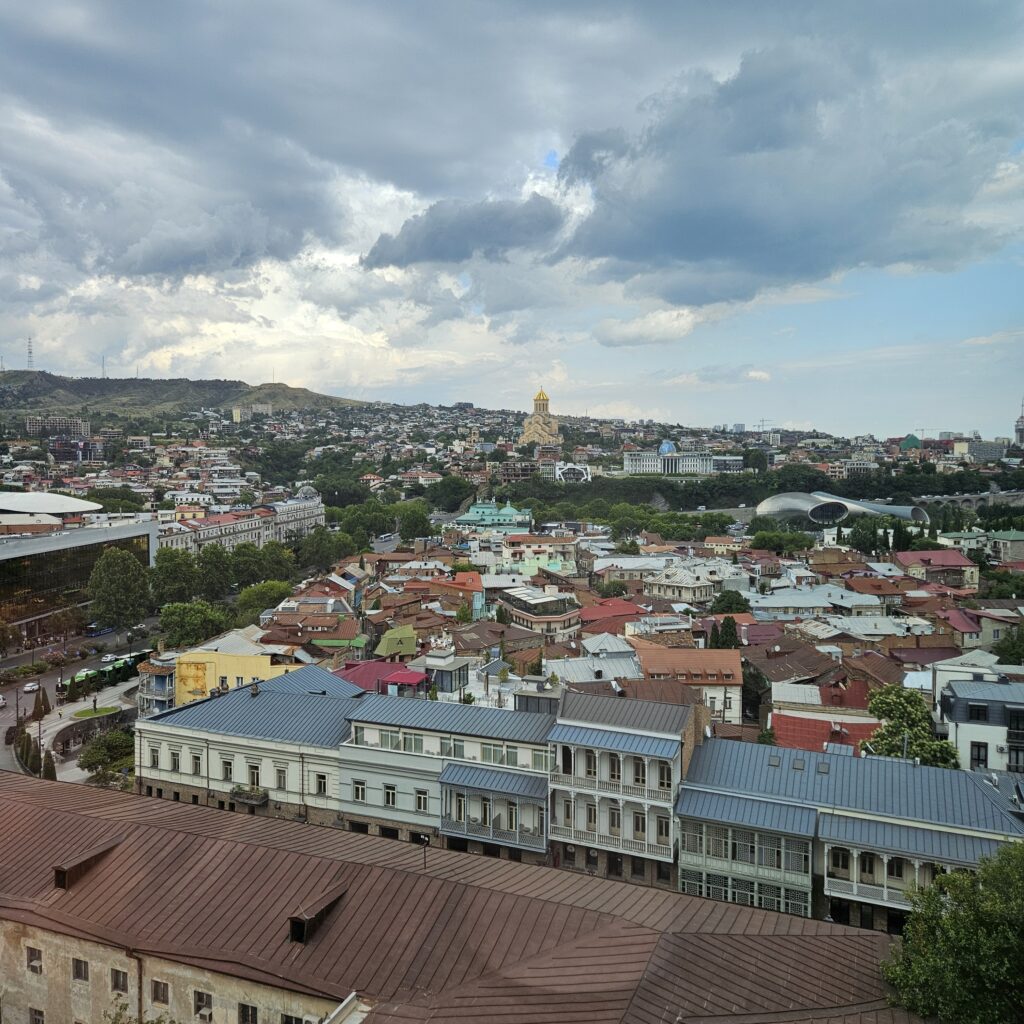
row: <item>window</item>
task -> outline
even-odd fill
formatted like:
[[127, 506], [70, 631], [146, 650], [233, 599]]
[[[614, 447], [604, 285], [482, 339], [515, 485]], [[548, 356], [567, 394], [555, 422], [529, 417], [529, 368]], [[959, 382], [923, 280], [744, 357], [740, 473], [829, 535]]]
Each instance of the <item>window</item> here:
[[986, 704], [968, 704], [968, 721], [986, 722], [988, 719], [988, 709]]
[[115, 993], [128, 994], [128, 974], [124, 971], [112, 968], [110, 972], [110, 981], [111, 991]]
[[314, 777], [314, 790], [316, 795], [323, 796], [327, 795], [327, 775], [322, 773], [316, 773]]
[[415, 790], [415, 807], [417, 812], [424, 813], [428, 812], [428, 792], [424, 790]]
[[610, 807], [608, 811], [608, 823], [609, 833], [614, 836], [619, 836], [621, 832], [621, 810], [617, 807]]
[[657, 843], [666, 846], [670, 845], [670, 817], [658, 815], [656, 819], [656, 827]]
[[703, 841], [704, 837], [703, 828], [701, 824], [691, 821], [684, 821], [682, 824], [682, 846], [683, 852], [699, 855], [703, 853]]
[[516, 831], [518, 828], [518, 813], [519, 809], [517, 804], [509, 802], [507, 805], [508, 831]]
[[73, 980], [87, 982], [89, 979], [89, 962], [76, 958], [72, 958], [72, 976]]
[[731, 901], [734, 903], [749, 906], [754, 906], [754, 883], [751, 881], [733, 878], [731, 884]]
[[984, 742], [972, 742], [970, 745], [970, 766], [972, 769], [979, 768], [983, 769], [988, 767], [988, 744]]
[[353, 780], [353, 801], [359, 803], [365, 803], [366, 799], [366, 785], [364, 780]]
[[482, 797], [480, 804], [480, 821], [482, 825], [487, 826], [491, 825], [491, 800], [487, 797]]
[[754, 831], [741, 829], [733, 829], [731, 850], [732, 860], [741, 863], [753, 865], [755, 863], [756, 843]]
[[225, 781], [231, 781], [233, 774], [233, 765], [231, 761], [224, 760], [222, 763], [222, 779]]
[[707, 856], [719, 859], [727, 859], [729, 855], [729, 831], [727, 827], [707, 825], [706, 829], [707, 843]]
[[713, 899], [725, 902], [729, 900], [729, 880], [728, 876], [709, 873], [706, 877], [706, 884], [707, 888], [706, 893], [707, 897]]
[[589, 778], [596, 778], [597, 772], [597, 758], [596, 753], [592, 750], [585, 750], [585, 776]]
[[586, 805], [586, 829], [591, 832], [596, 831], [597, 817], [597, 808], [596, 804], [588, 802]]
[[805, 875], [810, 874], [810, 845], [806, 841], [786, 838], [784, 842], [784, 867], [786, 871]]
[[150, 748], [150, 768], [159, 768], [160, 764], [160, 755], [159, 748], [155, 747]]
[[212, 999], [212, 994], [195, 989], [193, 997], [193, 1012], [197, 1017], [205, 1011], [212, 1011], [213, 1006]]
[[659, 788], [666, 790], [671, 790], [672, 784], [672, 764], [669, 762], [661, 761], [659, 764]]
[[29, 1008], [29, 1024], [45, 1024], [45, 1016], [44, 1011], [33, 1008]]
[[236, 676], [236, 687], [240, 687], [244, 685], [244, 676]]
[[256, 1006], [250, 1004], [238, 1003], [238, 1024], [258, 1024], [258, 1011]]
[[353, 728], [353, 740], [355, 745], [365, 745], [365, 726], [361, 725], [355, 725]]
[[697, 896], [703, 896], [703, 876], [700, 871], [680, 871], [680, 891], [688, 895]]
[[519, 758], [517, 746], [508, 746], [505, 750], [505, 764], [511, 766], [518, 766]]
[[564, 820], [564, 824], [570, 826], [574, 826], [575, 824], [573, 810], [573, 805], [571, 800], [566, 800], [563, 802]]
[[[774, 869], [781, 869], [782, 856], [781, 847], [781, 837], [768, 835], [758, 834], [758, 866]], [[768, 909], [779, 909], [776, 907]]]
[[646, 838], [646, 829], [647, 825], [646, 816], [643, 812], [634, 812], [633, 819], [633, 831], [635, 839], [642, 840]]
[[171, 771], [175, 773], [180, 772], [180, 751], [171, 751]]
[[256, 788], [260, 787], [261, 772], [259, 765], [248, 765], [248, 773], [249, 787]]
[[280, 1024], [304, 1024], [303, 1017], [287, 1014], [281, 1014]]
[[902, 880], [904, 872], [904, 862], [902, 858], [894, 857], [889, 859], [887, 866], [887, 877], [893, 879]]
[[222, 689], [227, 689], [228, 684], [226, 675], [219, 676], [219, 687]]
[[609, 755], [609, 780], [615, 783], [621, 783], [621, 759], [618, 754], [614, 753]]
[[29, 971], [36, 974], [42, 974], [42, 953], [40, 949], [30, 946], [26, 948], [26, 966]]
[[465, 759], [464, 742], [462, 739], [443, 738], [441, 742], [441, 750], [442, 756], [458, 759]]
[[464, 822], [466, 817], [465, 800], [465, 795], [460, 793], [456, 794], [455, 809], [455, 819], [460, 822]]
[[385, 784], [383, 788], [384, 798], [384, 805], [387, 807], [396, 807], [396, 786], [392, 784]]
[[633, 762], [633, 784], [637, 786], [646, 787], [647, 765], [641, 760], [634, 757]]
[[192, 774], [194, 776], [199, 776], [202, 772], [202, 760], [201, 755], [196, 754], [192, 754], [191, 758]]
[[764, 883], [759, 883], [758, 888], [758, 905], [764, 909], [775, 911], [781, 910], [782, 900], [782, 891], [781, 887]]
[[287, 790], [287, 769], [279, 767], [276, 770], [276, 788], [279, 790]]
[[804, 917], [810, 917], [810, 904], [809, 893], [799, 890], [785, 889], [784, 910], [786, 913]]
[[380, 730], [380, 746], [384, 749], [398, 750], [401, 748], [400, 735], [399, 731], [384, 730]]
[[536, 750], [531, 751], [531, 768], [535, 771], [545, 772], [549, 770], [548, 761], [548, 756], [546, 751]]
[[875, 865], [875, 858], [873, 854], [869, 853], [862, 853], [860, 856], [860, 872], [862, 876], [866, 875], [870, 877], [874, 877]]
[[504, 754], [503, 747], [499, 745], [485, 743], [481, 745], [481, 760], [486, 763], [497, 764], [504, 764]]
[[402, 749], [406, 752], [419, 753], [423, 753], [423, 738], [422, 734], [408, 733], [403, 733], [402, 738]]
[[849, 854], [846, 849], [838, 848], [831, 849], [831, 866], [833, 870], [849, 871]]

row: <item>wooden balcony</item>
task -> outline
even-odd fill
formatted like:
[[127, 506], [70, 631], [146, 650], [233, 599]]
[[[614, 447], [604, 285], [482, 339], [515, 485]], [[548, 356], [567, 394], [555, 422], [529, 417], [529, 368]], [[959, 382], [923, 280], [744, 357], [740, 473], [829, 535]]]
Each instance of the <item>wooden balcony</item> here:
[[523, 826], [515, 830], [497, 828], [492, 825], [485, 825], [468, 820], [462, 821], [447, 817], [441, 817], [440, 834], [470, 838], [501, 845], [509, 845], [542, 852], [546, 850], [547, 840], [541, 829]]
[[552, 838], [557, 838], [584, 846], [644, 855], [663, 860], [673, 860], [672, 847], [635, 838], [631, 839], [616, 835], [565, 826], [549, 825], [549, 833]]
[[824, 882], [824, 892], [826, 896], [852, 899], [898, 909], [909, 909], [911, 905], [908, 894], [904, 889], [889, 885], [880, 885], [831, 877], [825, 877]]
[[551, 785], [556, 787], [626, 797], [637, 800], [670, 804], [674, 803], [672, 788], [639, 786], [619, 781], [588, 776], [570, 775], [552, 772], [550, 776]]

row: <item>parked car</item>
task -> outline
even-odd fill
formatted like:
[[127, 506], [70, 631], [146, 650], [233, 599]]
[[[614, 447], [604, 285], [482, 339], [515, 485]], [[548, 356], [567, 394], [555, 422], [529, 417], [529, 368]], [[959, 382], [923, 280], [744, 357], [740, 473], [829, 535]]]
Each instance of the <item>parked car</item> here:
[[28, 693], [38, 692], [40, 688], [40, 682], [33, 680], [26, 683], [23, 688], [23, 692]]
[[118, 656], [114, 654], [109, 653], [105, 654], [101, 657], [101, 663], [112, 663], [118, 661]]
[[7, 705], [6, 697], [0, 693], [0, 708], [5, 708]]

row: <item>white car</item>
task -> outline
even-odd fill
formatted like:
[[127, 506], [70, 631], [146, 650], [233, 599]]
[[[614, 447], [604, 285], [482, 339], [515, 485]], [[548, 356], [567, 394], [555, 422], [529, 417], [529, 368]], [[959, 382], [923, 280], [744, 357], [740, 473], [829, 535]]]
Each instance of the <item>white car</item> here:
[[6, 697], [0, 693], [0, 708], [5, 708], [7, 705]]
[[37, 681], [28, 681], [23, 688], [23, 692], [28, 693], [38, 692], [40, 688], [40, 683]]
[[118, 656], [114, 654], [108, 654], [104, 654], [101, 658], [101, 663], [112, 663], [118, 660]]

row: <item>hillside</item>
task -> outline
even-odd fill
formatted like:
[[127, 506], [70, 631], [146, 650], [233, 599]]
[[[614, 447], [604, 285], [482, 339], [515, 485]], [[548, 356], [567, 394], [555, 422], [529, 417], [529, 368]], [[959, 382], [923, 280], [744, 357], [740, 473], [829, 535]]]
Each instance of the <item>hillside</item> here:
[[0, 373], [0, 412], [19, 414], [54, 412], [77, 413], [116, 413], [124, 415], [167, 415], [202, 408], [225, 409], [238, 405], [269, 402], [274, 410], [323, 409], [359, 404], [353, 400], [323, 395], [301, 388], [293, 388], [283, 384], [263, 384], [255, 386], [236, 380], [208, 380], [125, 378], [71, 378], [40, 371], [15, 370]]

